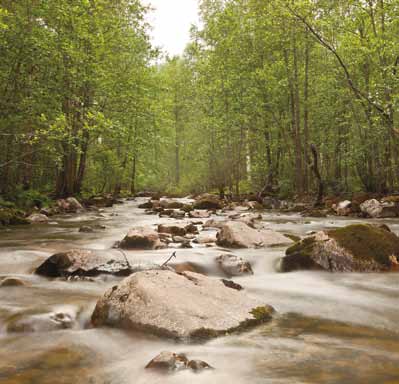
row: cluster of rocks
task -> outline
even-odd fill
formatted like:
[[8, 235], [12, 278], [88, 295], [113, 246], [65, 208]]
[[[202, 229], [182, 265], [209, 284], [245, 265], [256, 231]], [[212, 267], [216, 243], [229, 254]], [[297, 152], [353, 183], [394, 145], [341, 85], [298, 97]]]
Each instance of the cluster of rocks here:
[[360, 197], [356, 196], [351, 200], [345, 200], [336, 202], [331, 204], [332, 211], [339, 216], [352, 216], [372, 218], [392, 218], [399, 217], [399, 196], [394, 195], [385, 197], [380, 199], [378, 198], [367, 198], [367, 194]]
[[[39, 224], [47, 224], [52, 216], [62, 214], [73, 214], [81, 212], [85, 210], [97, 210], [100, 208], [111, 207], [115, 204], [121, 204], [124, 202], [115, 198], [111, 195], [102, 195], [100, 196], [94, 196], [81, 202], [79, 202], [75, 197], [70, 197], [56, 200], [53, 206], [39, 209], [37, 208], [32, 212], [27, 214], [26, 212], [13, 208], [0, 207], [0, 225], [16, 225]], [[90, 229], [82, 227], [84, 228], [80, 232], [93, 232], [101, 227], [93, 227]]]
[[[281, 273], [302, 270], [322, 270], [332, 272], [386, 272], [399, 271], [399, 238], [385, 226], [358, 224], [336, 229], [317, 232], [294, 243], [290, 237], [264, 227], [261, 215], [251, 211], [260, 209], [259, 203], [250, 201], [242, 205], [228, 205], [213, 195], [202, 195], [190, 204], [171, 199], [160, 199], [156, 196], [140, 206], [150, 212], [175, 218], [175, 222], [150, 226], [137, 226], [130, 229], [126, 235], [118, 244], [119, 249], [105, 252], [77, 249], [54, 254], [37, 267], [36, 273], [42, 276], [67, 279], [94, 278], [103, 275], [112, 275], [122, 278], [99, 299], [91, 316], [91, 325], [95, 327], [107, 326], [137, 331], [184, 341], [203, 340], [245, 330], [271, 320], [275, 311], [269, 304], [248, 294], [239, 283], [229, 280], [207, 276], [194, 263], [168, 264], [161, 265], [150, 262], [135, 264], [128, 261], [132, 253], [122, 251], [153, 250], [177, 246], [188, 248], [194, 244], [213, 245], [231, 249], [242, 248], [259, 248], [275, 246], [289, 246], [280, 264]], [[78, 315], [71, 311], [18, 315], [9, 321], [7, 328], [8, 332], [47, 331], [76, 327]], [[174, 372], [182, 370], [191, 370], [195, 372], [212, 369], [209, 364], [201, 360], [190, 360], [184, 353], [162, 352], [148, 363], [145, 368], [163, 372]], [[248, 261], [228, 250], [214, 259], [220, 271], [227, 279], [254, 274], [252, 267]], [[390, 199], [385, 201], [366, 200], [359, 204], [359, 212], [370, 217], [388, 217], [388, 207], [395, 207], [399, 200]], [[354, 211], [354, 206], [350, 200], [336, 203], [333, 208], [338, 215], [351, 215]], [[66, 200], [61, 204], [66, 213], [81, 209], [74, 202]], [[322, 217], [327, 211], [310, 211], [298, 206], [298, 213]], [[20, 285], [9, 278], [0, 281], [0, 287], [16, 287]], [[272, 209], [282, 209], [283, 205], [274, 200], [263, 201]], [[111, 203], [107, 200], [94, 199], [98, 207]], [[31, 217], [32, 222], [45, 222], [41, 216]], [[218, 216], [210, 217], [213, 212], [219, 212]]]
[[168, 351], [164, 351], [159, 354], [148, 363], [145, 368], [157, 371], [164, 372], [174, 372], [184, 370], [191, 370], [195, 372], [199, 372], [205, 370], [213, 369], [209, 364], [201, 360], [189, 360], [185, 354], [178, 354]]

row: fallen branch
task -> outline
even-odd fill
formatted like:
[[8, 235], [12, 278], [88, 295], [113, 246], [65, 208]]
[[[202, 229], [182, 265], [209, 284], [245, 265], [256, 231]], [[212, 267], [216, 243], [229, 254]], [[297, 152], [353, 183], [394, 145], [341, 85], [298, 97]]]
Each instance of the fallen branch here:
[[173, 252], [171, 256], [161, 265], [161, 269], [162, 268], [166, 267], [169, 262], [174, 258], [176, 258], [176, 252]]
[[126, 263], [129, 269], [132, 270], [132, 268], [129, 262], [125, 253], [122, 249], [118, 248], [118, 249], [122, 254], [124, 257]]

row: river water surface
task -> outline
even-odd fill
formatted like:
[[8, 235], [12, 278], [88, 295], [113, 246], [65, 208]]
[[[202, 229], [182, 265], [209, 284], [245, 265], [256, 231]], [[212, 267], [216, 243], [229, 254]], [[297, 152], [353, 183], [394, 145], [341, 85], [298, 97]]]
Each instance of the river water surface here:
[[[102, 211], [53, 218], [50, 224], [0, 230], [0, 278], [8, 276], [19, 277], [27, 284], [23, 287], [0, 287], [0, 384], [76, 384], [213, 383], [217, 384], [240, 383], [326, 383], [349, 384], [379, 383], [399, 384], [399, 274], [336, 274], [317, 272], [278, 273], [275, 268], [286, 249], [280, 248], [233, 251], [252, 263], [255, 275], [233, 279], [245, 288], [247, 293], [258, 297], [275, 308], [279, 314], [271, 322], [245, 333], [223, 337], [201, 344], [184, 344], [147, 335], [112, 329], [92, 329], [89, 320], [97, 299], [115, 282], [115, 278], [102, 278], [92, 282], [52, 280], [33, 275], [33, 269], [56, 251], [83, 248], [116, 253], [111, 248], [115, 241], [122, 239], [129, 228], [136, 225], [167, 223], [175, 220], [146, 214], [136, 206], [143, 200], [137, 200]], [[16, 316], [33, 313], [47, 313], [59, 311], [78, 313], [79, 323], [72, 329], [51, 332], [11, 333], [6, 331], [7, 323]], [[347, 225], [359, 220], [334, 218], [319, 219], [265, 212], [262, 217], [267, 226], [283, 233], [303, 235], [310, 231]], [[186, 353], [190, 359], [202, 359], [216, 368], [197, 375], [186, 370], [167, 376], [150, 373], [143, 368], [150, 360], [163, 350]], [[210, 276], [218, 274], [214, 260], [223, 250], [198, 246], [192, 249], [177, 250], [178, 262], [191, 261], [205, 268]], [[126, 252], [131, 263], [149, 261], [164, 262], [171, 253], [171, 249], [156, 251], [138, 251]], [[78, 233], [79, 227], [86, 224], [104, 224], [108, 229], [94, 233]], [[399, 220], [383, 220], [394, 232], [399, 233]]]

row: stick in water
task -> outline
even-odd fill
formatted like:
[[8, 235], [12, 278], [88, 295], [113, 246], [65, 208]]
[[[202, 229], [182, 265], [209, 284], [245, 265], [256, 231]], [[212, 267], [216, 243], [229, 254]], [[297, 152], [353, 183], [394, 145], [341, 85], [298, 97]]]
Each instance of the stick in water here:
[[174, 258], [176, 258], [176, 252], [173, 252], [173, 253], [164, 264], [161, 265], [161, 269], [163, 267], [166, 267], [169, 262]]
[[119, 248], [118, 250], [121, 252], [125, 259], [127, 265], [130, 270], [132, 270], [132, 268], [129, 262], [125, 253], [122, 249]]

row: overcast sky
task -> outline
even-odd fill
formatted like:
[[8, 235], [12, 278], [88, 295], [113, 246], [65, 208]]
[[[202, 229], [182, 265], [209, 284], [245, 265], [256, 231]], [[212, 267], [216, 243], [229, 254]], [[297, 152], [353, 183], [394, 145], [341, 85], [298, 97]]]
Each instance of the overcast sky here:
[[198, 24], [198, 0], [147, 0], [155, 9], [148, 19], [153, 27], [152, 35], [154, 44], [163, 48], [171, 55], [181, 54], [189, 40], [189, 33], [191, 24]]

